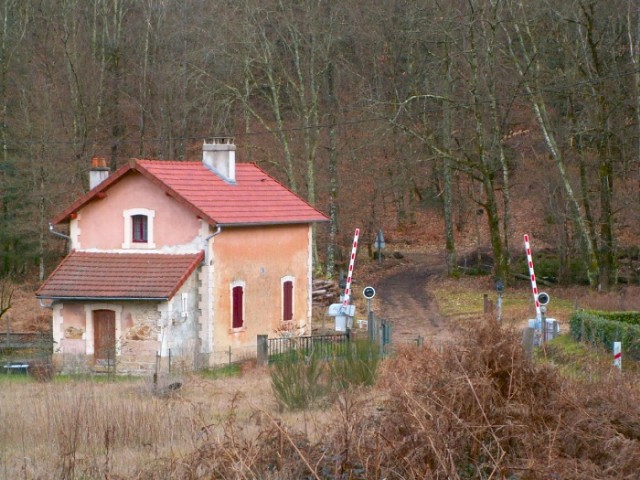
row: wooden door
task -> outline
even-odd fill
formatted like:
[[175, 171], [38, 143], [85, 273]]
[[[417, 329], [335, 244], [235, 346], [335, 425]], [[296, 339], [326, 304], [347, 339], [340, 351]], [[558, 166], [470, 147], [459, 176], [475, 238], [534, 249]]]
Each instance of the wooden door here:
[[115, 349], [116, 345], [115, 326], [115, 312], [111, 310], [96, 310], [93, 312], [94, 332], [94, 359], [96, 365], [108, 367], [115, 365]]

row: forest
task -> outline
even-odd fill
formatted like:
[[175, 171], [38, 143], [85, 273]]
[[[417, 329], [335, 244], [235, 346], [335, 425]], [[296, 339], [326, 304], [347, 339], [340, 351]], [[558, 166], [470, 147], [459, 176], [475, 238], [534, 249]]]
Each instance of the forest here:
[[240, 162], [255, 162], [331, 218], [316, 230], [316, 261], [324, 276], [332, 277], [355, 226], [362, 226], [366, 241], [372, 242], [379, 227], [397, 229], [423, 221], [422, 212], [431, 213], [450, 275], [456, 275], [462, 250], [461, 232], [475, 229], [492, 259], [494, 277], [506, 280], [524, 232], [555, 251], [558, 281], [580, 281], [605, 290], [621, 281], [638, 282], [638, 268], [621, 276], [621, 265], [638, 260], [640, 193], [640, 6], [636, 0], [145, 0], [1, 0], [0, 13], [0, 278], [43, 280], [66, 252], [64, 241], [48, 232], [51, 217], [88, 189], [87, 174], [92, 156], [104, 156], [113, 170], [133, 158], [197, 160], [205, 137], [234, 136]]

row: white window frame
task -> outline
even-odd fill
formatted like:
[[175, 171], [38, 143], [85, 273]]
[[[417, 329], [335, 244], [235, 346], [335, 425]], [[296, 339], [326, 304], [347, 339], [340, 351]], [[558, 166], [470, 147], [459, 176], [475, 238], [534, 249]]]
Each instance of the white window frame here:
[[[156, 248], [154, 241], [154, 222], [155, 212], [156, 211], [144, 208], [136, 208], [132, 209], [123, 210], [124, 226], [124, 240], [122, 244], [122, 249], [152, 249]], [[136, 215], [142, 215], [147, 217], [147, 242], [133, 242], [132, 217]]]

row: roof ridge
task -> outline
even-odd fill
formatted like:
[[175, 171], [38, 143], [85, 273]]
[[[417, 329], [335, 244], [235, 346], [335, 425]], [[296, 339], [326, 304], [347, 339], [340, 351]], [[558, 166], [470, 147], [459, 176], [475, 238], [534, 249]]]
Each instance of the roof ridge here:
[[211, 224], [244, 226], [266, 224], [292, 224], [322, 222], [328, 221], [328, 217], [306, 200], [269, 174], [255, 162], [237, 163], [236, 168], [238, 173], [235, 184], [231, 185], [226, 182], [199, 161], [156, 160], [131, 158], [129, 161], [92, 190], [79, 198], [51, 221], [55, 224], [69, 221], [75, 213], [107, 189], [133, 172], [137, 172], [199, 218]]

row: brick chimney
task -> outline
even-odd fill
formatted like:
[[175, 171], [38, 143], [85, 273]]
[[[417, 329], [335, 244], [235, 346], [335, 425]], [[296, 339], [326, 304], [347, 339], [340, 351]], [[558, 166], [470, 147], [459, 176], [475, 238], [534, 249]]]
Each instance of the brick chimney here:
[[236, 147], [232, 137], [214, 137], [210, 143], [206, 139], [203, 144], [203, 164], [209, 169], [226, 181], [230, 183], [235, 183], [235, 155]]
[[91, 167], [89, 176], [90, 184], [90, 189], [94, 188], [108, 178], [109, 174], [109, 169], [107, 166], [106, 159], [103, 157], [93, 157], [91, 161]]

